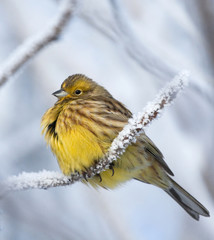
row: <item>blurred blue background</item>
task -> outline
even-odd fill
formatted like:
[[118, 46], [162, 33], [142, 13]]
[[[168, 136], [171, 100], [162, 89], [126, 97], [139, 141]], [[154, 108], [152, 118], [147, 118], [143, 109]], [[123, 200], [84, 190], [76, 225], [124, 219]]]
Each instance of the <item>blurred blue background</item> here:
[[[189, 86], [173, 105], [165, 110], [162, 117], [150, 125], [146, 130], [147, 135], [153, 140], [164, 155], [167, 163], [175, 174], [175, 180], [207, 207], [210, 211], [211, 218], [201, 218], [199, 222], [193, 221], [170, 197], [155, 187], [132, 180], [117, 189], [108, 191], [101, 189], [97, 191], [80, 183], [67, 187], [63, 187], [46, 190], [30, 190], [13, 193], [0, 200], [0, 239], [16, 240], [35, 239], [46, 240], [65, 239], [142, 240], [172, 240], [203, 240], [214, 239], [214, 161], [213, 157], [214, 135], [214, 38], [214, 4], [212, 0], [157, 0], [153, 1], [139, 0], [105, 0], [101, 1], [91, 0], [86, 1], [78, 0], [74, 8], [74, 13], [62, 35], [38, 54], [0, 89], [1, 116], [0, 121], [0, 159], [1, 163], [0, 174], [1, 180], [24, 171], [35, 172], [45, 169], [59, 171], [57, 162], [41, 135], [40, 122], [43, 113], [57, 101], [51, 94], [59, 88], [62, 82], [67, 76], [77, 73], [83, 73], [107, 88], [115, 98], [121, 101], [134, 113], [141, 111], [148, 101], [153, 100], [157, 92], [180, 71], [184, 69], [190, 70], [191, 77]], [[22, 0], [0, 0], [0, 68], [11, 53], [27, 39], [42, 31], [45, 27], [58, 12], [60, 1], [48, 0], [44, 1]]]

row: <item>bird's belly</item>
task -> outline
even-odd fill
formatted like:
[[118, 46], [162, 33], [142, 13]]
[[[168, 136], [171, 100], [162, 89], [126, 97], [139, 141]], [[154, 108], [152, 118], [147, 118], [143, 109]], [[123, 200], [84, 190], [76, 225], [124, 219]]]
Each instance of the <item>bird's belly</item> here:
[[[94, 134], [87, 129], [79, 125], [74, 126], [69, 131], [57, 133], [58, 137], [51, 140], [50, 143], [52, 150], [57, 157], [59, 165], [61, 170], [65, 175], [69, 175], [75, 171], [82, 172], [86, 171], [90, 167], [102, 158], [112, 143], [109, 141], [108, 146], [101, 144], [100, 140], [96, 136], [96, 134]], [[101, 172], [100, 177], [96, 176], [89, 180], [89, 183], [94, 186], [99, 186], [107, 188], [113, 188], [139, 175], [139, 172], [143, 169], [148, 167], [152, 163], [147, 161], [144, 155], [137, 150], [142, 148], [138, 142], [128, 147], [125, 152], [118, 160], [114, 162], [114, 175], [111, 169]]]
[[89, 180], [90, 184], [95, 187], [100, 186], [106, 188], [112, 189], [123, 184], [129, 180], [134, 179], [132, 178], [137, 178], [142, 171], [143, 169], [147, 169], [152, 163], [146, 159], [145, 155], [141, 153], [138, 152], [138, 144], [133, 144], [127, 148], [124, 154], [118, 159], [114, 162], [113, 170], [111, 169], [106, 170], [100, 173], [100, 176], [96, 176]]
[[104, 156], [104, 153], [101, 144], [99, 144], [97, 137], [92, 133], [88, 130], [82, 127], [77, 125], [68, 131], [63, 133], [58, 134], [58, 139], [51, 141], [51, 147], [53, 151], [57, 157], [60, 168], [65, 175], [69, 175], [76, 171], [80, 172], [84, 171], [89, 167], [93, 165], [97, 161]]
[[[101, 187], [108, 189], [112, 189], [119, 186], [132, 179], [134, 173], [132, 172], [130, 172], [125, 169], [114, 167], [114, 172], [110, 169], [106, 170], [99, 174], [101, 175], [92, 177], [94, 178], [88, 179], [88, 184], [89, 182], [93, 187], [97, 188], [98, 186]], [[84, 183], [87, 183], [85, 180], [84, 179]]]

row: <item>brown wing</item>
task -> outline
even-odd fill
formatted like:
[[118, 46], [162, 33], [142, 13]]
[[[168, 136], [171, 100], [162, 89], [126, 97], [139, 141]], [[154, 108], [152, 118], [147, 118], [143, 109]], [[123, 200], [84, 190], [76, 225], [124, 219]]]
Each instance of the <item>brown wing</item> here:
[[111, 97], [105, 98], [107, 97], [98, 97], [96, 98], [91, 98], [87, 100], [87, 107], [90, 112], [91, 117], [104, 123], [105, 121], [105, 125], [114, 129], [114, 127], [118, 129], [118, 134], [128, 122], [128, 119], [132, 117], [132, 114], [123, 104]]
[[[128, 119], [132, 117], [132, 114], [123, 104], [116, 100], [112, 98], [109, 98], [99, 102], [104, 102], [104, 104], [99, 109], [101, 110], [98, 114], [104, 118], [110, 120], [108, 121], [116, 122], [121, 124], [121, 128], [119, 130], [118, 128], [118, 133], [121, 131], [124, 126], [128, 121]], [[145, 146], [145, 151], [152, 155], [160, 165], [164, 168], [167, 173], [173, 176], [174, 176], [173, 172], [170, 169], [167, 164], [164, 160], [163, 154], [160, 151], [150, 139], [144, 133], [141, 137], [140, 135], [140, 140], [144, 142]]]
[[151, 140], [149, 137], [144, 134], [139, 138], [144, 141], [145, 145], [145, 151], [152, 155], [153, 155], [153, 156], [156, 160], [156, 161], [160, 163], [160, 164], [164, 169], [166, 172], [172, 176], [174, 176], [173, 172], [170, 169], [167, 164], [164, 160], [163, 154], [160, 151]]
[[[108, 120], [106, 125], [110, 125], [112, 130], [111, 139], [117, 136], [117, 135], [123, 128], [128, 122], [128, 119], [132, 117], [132, 113], [121, 103], [113, 98], [106, 98], [100, 97], [96, 99], [92, 98], [88, 101], [89, 106], [88, 107], [90, 110], [91, 114], [95, 116], [96, 121], [100, 120], [100, 122], [101, 126], [103, 121], [106, 122], [106, 118]], [[147, 152], [152, 155], [161, 166], [165, 169], [167, 173], [173, 176], [174, 175], [166, 163], [163, 159], [163, 155], [160, 151], [150, 139], [144, 134], [139, 138], [139, 139], [144, 142], [145, 150]], [[99, 105], [100, 106], [93, 107], [93, 103], [95, 103]], [[90, 109], [90, 100], [91, 100], [92, 105]]]

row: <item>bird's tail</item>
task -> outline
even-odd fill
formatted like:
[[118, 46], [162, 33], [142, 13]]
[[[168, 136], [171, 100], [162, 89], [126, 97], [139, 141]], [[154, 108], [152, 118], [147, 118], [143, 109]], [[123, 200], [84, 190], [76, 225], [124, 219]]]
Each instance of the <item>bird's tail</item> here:
[[170, 183], [171, 183], [169, 188], [163, 190], [167, 193], [182, 207], [185, 211], [195, 219], [198, 220], [200, 215], [208, 217], [209, 215], [209, 211], [199, 202], [192, 196], [180, 186], [173, 180], [169, 177]]

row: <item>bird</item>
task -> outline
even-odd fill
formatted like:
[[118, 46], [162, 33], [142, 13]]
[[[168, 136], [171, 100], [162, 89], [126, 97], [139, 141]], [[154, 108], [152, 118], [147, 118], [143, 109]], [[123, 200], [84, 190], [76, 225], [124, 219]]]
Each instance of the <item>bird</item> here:
[[[133, 115], [121, 102], [117, 100], [103, 87], [88, 77], [82, 74], [75, 74], [66, 78], [61, 85], [61, 88], [53, 93], [57, 100], [53, 107], [49, 108], [42, 117], [41, 123], [42, 131], [48, 144], [58, 160], [59, 167], [64, 175], [69, 176], [73, 173], [79, 173], [85, 176], [94, 165], [105, 156], [113, 141], [128, 122]], [[170, 196], [194, 219], [199, 220], [200, 215], [208, 218], [209, 212], [204, 206], [172, 179], [174, 175], [165, 161], [163, 155], [148, 136], [144, 132], [136, 138], [136, 142], [127, 147], [121, 157], [112, 163], [108, 169], [88, 179], [83, 179], [82, 182], [89, 184], [96, 188], [101, 187], [107, 189], [113, 189], [132, 179], [151, 184], [164, 190]]]

